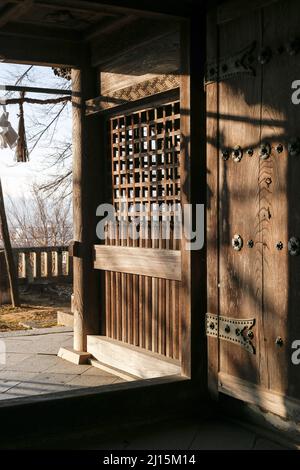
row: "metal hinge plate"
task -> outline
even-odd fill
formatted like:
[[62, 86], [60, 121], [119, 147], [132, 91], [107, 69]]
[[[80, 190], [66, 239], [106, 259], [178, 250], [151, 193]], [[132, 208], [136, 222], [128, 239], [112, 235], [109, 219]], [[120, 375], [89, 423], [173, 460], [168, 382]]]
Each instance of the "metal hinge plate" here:
[[242, 74], [247, 74], [255, 76], [255, 70], [254, 65], [255, 57], [254, 52], [256, 48], [256, 42], [254, 42], [242, 50], [231, 56], [223, 57], [222, 56], [219, 60], [215, 60], [207, 64], [206, 69], [205, 85], [232, 77], [232, 76]]
[[255, 349], [253, 345], [251, 340], [255, 337], [252, 329], [255, 324], [255, 319], [240, 319], [225, 317], [207, 313], [206, 316], [206, 332], [207, 336], [215, 337], [238, 344], [251, 353], [255, 355]]

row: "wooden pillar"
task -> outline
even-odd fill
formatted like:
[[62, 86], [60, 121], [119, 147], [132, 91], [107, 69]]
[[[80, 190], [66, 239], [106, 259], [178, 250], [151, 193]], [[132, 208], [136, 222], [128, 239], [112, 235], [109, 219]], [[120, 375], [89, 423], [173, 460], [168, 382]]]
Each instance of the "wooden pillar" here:
[[72, 99], [73, 117], [73, 209], [74, 231], [74, 241], [78, 248], [74, 253], [73, 264], [74, 322], [74, 350], [79, 351], [86, 351], [86, 334], [100, 334], [100, 307], [99, 294], [100, 286], [99, 273], [93, 269], [92, 247], [96, 240], [96, 205], [101, 202], [100, 192], [101, 188], [100, 179], [101, 173], [99, 162], [101, 158], [100, 124], [98, 115], [85, 117], [85, 100], [99, 95], [97, 88], [97, 70], [87, 65], [79, 69], [72, 69], [72, 89], [74, 95]]
[[[204, 76], [205, 72], [206, 48], [206, 12], [202, 11], [190, 20], [182, 21], [181, 32], [181, 78], [180, 93], [181, 115], [181, 198], [182, 208], [186, 204], [192, 204], [192, 212], [194, 221], [196, 204], [206, 204], [206, 155], [205, 151], [206, 141]], [[181, 317], [181, 329], [182, 339], [181, 354], [182, 374], [197, 380], [201, 381], [201, 388], [205, 390], [207, 381], [206, 372], [207, 367], [205, 327], [206, 299], [206, 259], [205, 246], [200, 250], [191, 251], [186, 248], [189, 242], [183, 235], [182, 246], [182, 258]]]

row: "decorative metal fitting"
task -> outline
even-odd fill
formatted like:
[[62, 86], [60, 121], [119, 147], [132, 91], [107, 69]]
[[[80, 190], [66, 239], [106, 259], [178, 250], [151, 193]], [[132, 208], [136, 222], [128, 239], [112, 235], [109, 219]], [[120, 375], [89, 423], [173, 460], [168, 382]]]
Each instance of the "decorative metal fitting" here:
[[247, 74], [255, 76], [255, 70], [254, 65], [255, 57], [254, 52], [256, 48], [256, 42], [253, 42], [245, 48], [233, 54], [228, 56], [215, 59], [207, 64], [206, 71], [205, 85], [218, 81], [224, 80], [238, 74]]
[[293, 138], [288, 144], [288, 152], [290, 156], [298, 156], [300, 153], [300, 139], [298, 138]]
[[269, 143], [265, 142], [260, 145], [260, 147], [259, 154], [261, 159], [264, 160], [268, 159], [271, 153], [271, 147]]
[[286, 50], [289, 55], [292, 56], [296, 55], [299, 51], [300, 47], [300, 39], [298, 38], [293, 38], [287, 43], [286, 48]]
[[272, 183], [272, 179], [269, 177], [268, 176], [265, 180], [265, 181], [268, 186]]
[[284, 343], [282, 338], [278, 336], [275, 341], [275, 344], [280, 347], [282, 347]]
[[212, 321], [209, 325], [209, 327], [212, 331], [215, 327], [215, 325]]
[[250, 157], [252, 157], [254, 153], [254, 152], [253, 148], [248, 148], [247, 151], [247, 155]]
[[270, 48], [268, 47], [264, 47], [260, 52], [258, 56], [258, 62], [262, 65], [263, 65], [267, 64], [270, 60], [272, 56], [272, 52]]
[[247, 335], [247, 336], [249, 339], [253, 339], [254, 338], [254, 334], [252, 330], [248, 330]]
[[283, 243], [280, 241], [276, 243], [276, 249], [279, 251], [283, 249]]
[[243, 151], [241, 147], [239, 146], [235, 146], [232, 152], [232, 157], [233, 161], [237, 163], [240, 162], [243, 156]]
[[221, 151], [222, 155], [222, 159], [225, 161], [227, 161], [229, 159], [230, 153], [228, 149], [222, 149]]
[[276, 147], [277, 154], [278, 153], [282, 153], [284, 149], [283, 145], [282, 144], [278, 144]]
[[243, 243], [242, 237], [238, 234], [235, 234], [232, 239], [232, 246], [235, 251], [240, 251], [242, 249]]
[[300, 252], [300, 239], [296, 237], [292, 236], [288, 242], [288, 250], [290, 255], [293, 256], [298, 256]]
[[249, 241], [248, 239], [247, 245], [249, 248], [253, 248], [254, 246], [254, 242], [251, 238]]
[[[240, 346], [245, 349], [250, 353], [255, 354], [255, 348], [251, 340], [253, 335], [249, 334], [253, 328], [255, 324], [255, 319], [243, 319], [219, 316], [219, 315], [207, 313], [206, 316], [206, 332], [207, 336], [218, 338], [222, 340], [228, 341]], [[211, 323], [214, 323], [214, 328], [211, 328]]]

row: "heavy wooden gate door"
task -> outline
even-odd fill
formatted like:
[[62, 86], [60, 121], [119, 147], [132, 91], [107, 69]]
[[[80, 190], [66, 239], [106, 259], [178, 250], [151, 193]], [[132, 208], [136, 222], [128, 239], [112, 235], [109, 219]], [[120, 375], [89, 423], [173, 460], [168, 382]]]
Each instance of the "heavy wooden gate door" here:
[[[109, 186], [107, 201], [112, 202], [118, 222], [107, 224], [105, 243], [95, 246], [95, 268], [105, 270], [105, 338], [118, 341], [153, 353], [157, 353], [167, 360], [171, 368], [164, 366], [162, 372], [158, 366], [156, 372], [144, 369], [142, 377], [180, 373], [180, 295], [181, 263], [180, 240], [174, 234], [174, 207], [180, 204], [180, 111], [179, 100], [159, 104], [108, 116], [107, 120], [108, 144], [108, 172], [111, 182]], [[141, 215], [141, 203], [144, 207], [142, 223], [135, 226], [135, 218]], [[143, 367], [141, 363], [131, 369], [132, 374]], [[126, 367], [126, 358], [121, 356], [118, 363]], [[132, 348], [129, 354], [129, 362], [134, 356]], [[137, 238], [132, 235], [136, 228]]]
[[208, 304], [207, 326], [210, 386], [212, 390], [221, 392], [258, 405], [281, 415], [288, 416], [300, 395], [299, 366], [292, 363], [293, 341], [300, 339], [299, 290], [300, 274], [299, 241], [300, 235], [300, 128], [299, 123], [300, 107], [292, 102], [292, 82], [300, 78], [300, 49], [297, 10], [297, 0], [275, 2], [263, 8], [249, 11], [240, 16], [238, 11], [220, 9], [217, 20], [213, 14], [209, 21], [209, 28], [207, 80], [208, 144]]

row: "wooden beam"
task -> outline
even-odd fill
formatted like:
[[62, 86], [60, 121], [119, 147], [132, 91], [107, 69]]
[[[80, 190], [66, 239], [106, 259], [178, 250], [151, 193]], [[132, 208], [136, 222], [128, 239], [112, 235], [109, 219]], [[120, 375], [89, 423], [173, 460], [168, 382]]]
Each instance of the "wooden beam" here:
[[49, 39], [60, 40], [63, 42], [67, 41], [71, 41], [74, 43], [74, 47], [77, 47], [77, 43], [83, 40], [83, 34], [79, 31], [69, 30], [65, 28], [60, 28], [57, 26], [51, 27], [34, 23], [18, 21], [7, 24], [1, 28], [1, 33], [8, 35], [22, 37], [34, 38], [36, 40], [42, 40]]
[[131, 27], [126, 29], [117, 37], [108, 35], [93, 42], [91, 46], [92, 50], [92, 62], [93, 66], [97, 66], [101, 64], [110, 63], [124, 55], [129, 53], [132, 54], [136, 53], [140, 48], [141, 50], [151, 46], [153, 41], [162, 39], [168, 37], [171, 33], [175, 33], [179, 28], [179, 22], [169, 21], [153, 20], [151, 23], [149, 20], [141, 19], [131, 23]]
[[93, 336], [88, 336], [87, 345], [87, 351], [97, 360], [101, 363], [106, 365], [126, 372], [138, 378], [147, 379], [166, 376], [180, 375], [180, 365], [179, 361], [165, 357], [157, 353], [151, 352], [136, 346], [130, 345], [120, 341], [104, 336]]
[[[97, 13], [103, 13], [108, 16], [115, 16], [119, 14], [113, 11], [108, 7], [102, 7], [97, 3], [92, 2], [83, 0], [35, 0], [34, 2], [36, 6], [52, 9], [51, 10], [67, 10], [80, 13], [94, 12]], [[10, 0], [10, 3], [18, 4], [22, 4], [24, 0]]]
[[149, 98], [151, 104], [151, 100], [157, 101], [158, 97], [167, 92], [178, 90], [180, 81], [177, 74], [170, 74], [168, 75], [162, 75], [140, 82], [128, 87], [110, 92], [104, 95], [86, 101], [86, 114], [88, 115], [101, 112], [102, 111], [110, 110], [113, 108], [130, 104], [134, 107], [135, 102]]
[[[205, 149], [206, 137], [206, 113], [204, 85], [206, 53], [206, 13], [203, 9], [189, 21], [182, 22], [181, 35], [181, 85], [180, 89], [181, 139], [181, 203], [183, 208], [187, 203], [192, 205], [192, 220], [185, 220], [191, 227], [195, 220], [196, 204], [206, 204], [206, 153]], [[207, 362], [205, 325], [206, 303], [206, 256], [205, 249], [190, 250], [188, 246], [190, 242], [183, 231], [183, 237], [181, 247], [182, 272], [181, 293], [181, 352], [182, 374], [200, 382], [204, 390], [207, 385]]]
[[269, 390], [255, 384], [252, 384], [237, 377], [235, 377], [225, 373], [219, 373], [219, 377], [218, 384], [220, 392], [247, 403], [254, 404], [267, 411], [275, 414], [285, 419], [297, 420], [300, 412], [300, 400], [289, 397], [284, 394]]
[[63, 41], [55, 39], [42, 39], [37, 40], [33, 38], [23, 38], [21, 41], [19, 37], [4, 34], [0, 30], [0, 56], [5, 62], [35, 64], [41, 65], [78, 67], [82, 64], [87, 53], [86, 46], [78, 43], [74, 47], [74, 42], [68, 41]]
[[99, 245], [94, 245], [94, 268], [109, 271], [148, 276], [162, 279], [177, 280], [181, 280], [181, 255], [180, 251], [172, 250], [126, 247]]
[[22, 1], [24, 2], [13, 5], [7, 5], [7, 6], [4, 10], [0, 16], [0, 28], [1, 28], [5, 25], [11, 21], [14, 21], [23, 14], [31, 8], [33, 4], [33, 0], [24, 0]]
[[103, 21], [98, 24], [94, 26], [85, 34], [84, 39], [88, 41], [93, 40], [99, 36], [108, 34], [120, 29], [126, 27], [136, 20], [136, 16], [128, 15], [129, 16], [124, 16], [114, 20], [109, 19], [103, 23]]
[[99, 12], [108, 15], [133, 14], [141, 17], [154, 18], [165, 18], [176, 19], [189, 16], [191, 13], [190, 5], [184, 4], [175, 5], [173, 0], [164, 0], [164, 2], [158, 0], [154, 0], [150, 3], [146, 2], [128, 0], [126, 1], [109, 0], [105, 1], [70, 0], [36, 0], [35, 2], [37, 6], [48, 7], [54, 9], [67, 9], [71, 11], [86, 12]]
[[71, 96], [73, 91], [69, 90], [57, 89], [48, 88], [34, 87], [23, 86], [9, 85], [0, 85], [0, 90], [9, 91], [14, 91], [18, 92], [19, 91], [31, 93], [52, 94], [56, 95]]

